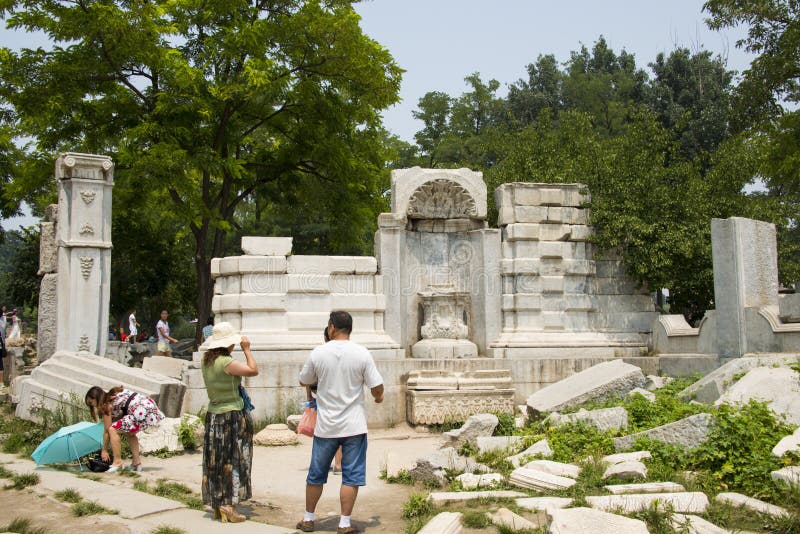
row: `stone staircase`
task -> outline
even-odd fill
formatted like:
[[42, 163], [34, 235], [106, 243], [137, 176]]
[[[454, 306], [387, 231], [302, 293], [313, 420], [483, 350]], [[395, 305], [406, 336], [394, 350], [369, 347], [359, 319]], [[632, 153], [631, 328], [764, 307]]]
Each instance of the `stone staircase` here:
[[154, 400], [167, 417], [179, 417], [183, 412], [183, 401], [186, 388], [182, 381], [152, 372], [134, 368], [85, 352], [59, 351], [46, 361], [34, 369], [30, 376], [20, 376], [13, 382], [12, 395], [17, 403], [16, 416], [27, 420], [37, 420], [39, 407], [53, 410], [72, 404], [82, 405], [84, 396], [91, 386], [99, 386], [106, 390], [119, 385], [150, 397]]

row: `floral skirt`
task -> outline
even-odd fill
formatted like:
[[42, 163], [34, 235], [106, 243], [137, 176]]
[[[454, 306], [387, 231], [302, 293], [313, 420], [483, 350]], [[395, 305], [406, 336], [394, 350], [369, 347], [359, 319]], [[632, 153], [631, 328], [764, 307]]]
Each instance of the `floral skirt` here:
[[202, 497], [204, 503], [214, 507], [233, 505], [252, 497], [251, 473], [253, 450], [253, 423], [249, 414], [243, 410], [217, 414], [207, 413], [205, 420], [205, 431], [203, 455]]
[[154, 401], [148, 397], [137, 394], [132, 400], [128, 409], [128, 414], [113, 422], [112, 427], [120, 432], [132, 434], [157, 426], [166, 416], [159, 409]]

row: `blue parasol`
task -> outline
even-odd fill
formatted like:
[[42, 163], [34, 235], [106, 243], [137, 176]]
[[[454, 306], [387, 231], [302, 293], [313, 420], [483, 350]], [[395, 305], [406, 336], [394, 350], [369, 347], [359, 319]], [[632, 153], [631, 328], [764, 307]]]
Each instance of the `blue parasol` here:
[[68, 462], [77, 460], [81, 457], [96, 451], [102, 447], [104, 428], [103, 422], [94, 423], [85, 421], [62, 428], [42, 441], [31, 456], [38, 465], [43, 465]]

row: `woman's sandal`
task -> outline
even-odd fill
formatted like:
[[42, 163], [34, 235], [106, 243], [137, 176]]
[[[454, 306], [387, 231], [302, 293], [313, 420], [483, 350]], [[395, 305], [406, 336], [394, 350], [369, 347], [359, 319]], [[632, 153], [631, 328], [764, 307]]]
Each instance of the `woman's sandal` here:
[[221, 523], [226, 523], [228, 522], [233, 523], [244, 522], [247, 518], [243, 515], [239, 514], [234, 510], [232, 506], [222, 506], [217, 509]]

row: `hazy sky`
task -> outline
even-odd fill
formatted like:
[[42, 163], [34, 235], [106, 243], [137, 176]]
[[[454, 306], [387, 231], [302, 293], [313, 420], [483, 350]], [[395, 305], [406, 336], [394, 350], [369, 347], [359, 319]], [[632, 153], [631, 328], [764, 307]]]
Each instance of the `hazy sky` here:
[[[713, 32], [706, 27], [702, 0], [615, 0], [593, 1], [562, 0], [557, 2], [529, 0], [367, 0], [357, 6], [365, 32], [388, 49], [404, 72], [401, 93], [402, 101], [384, 114], [385, 125], [391, 131], [409, 142], [422, 125], [411, 116], [420, 97], [429, 91], [443, 91], [456, 96], [465, 91], [464, 77], [474, 72], [480, 72], [484, 80], [495, 79], [501, 82], [501, 94], [505, 94], [508, 84], [526, 76], [525, 66], [542, 54], [554, 54], [561, 63], [583, 44], [590, 48], [600, 35], [604, 36], [612, 49], [618, 52], [624, 49], [635, 55], [639, 66], [644, 68], [660, 52], [668, 52], [677, 46], [698, 50], [703, 48], [726, 57], [730, 68], [741, 72], [749, 65], [750, 57], [735, 47], [736, 41], [744, 35], [744, 30]], [[0, 29], [0, 45], [16, 48], [23, 46], [33, 47], [44, 44], [41, 39]], [[26, 217], [2, 222], [5, 229], [33, 224], [35, 220]]]

